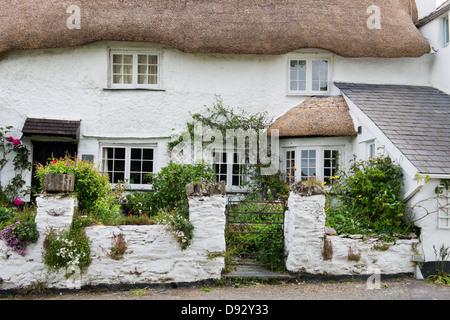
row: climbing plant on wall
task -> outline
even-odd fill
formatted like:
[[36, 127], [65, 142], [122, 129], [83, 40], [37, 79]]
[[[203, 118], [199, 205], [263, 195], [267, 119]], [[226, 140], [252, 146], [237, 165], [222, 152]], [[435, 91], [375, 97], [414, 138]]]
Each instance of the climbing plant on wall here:
[[23, 145], [21, 140], [15, 138], [10, 134], [13, 128], [11, 125], [6, 127], [0, 127], [0, 177], [4, 174], [4, 170], [8, 162], [12, 161], [14, 172], [14, 176], [9, 181], [7, 185], [3, 187], [0, 179], [0, 190], [2, 194], [0, 201], [6, 202], [11, 202], [23, 195], [28, 191], [22, 189], [26, 183], [24, 179], [24, 174], [32, 170], [32, 164], [29, 160], [29, 156], [30, 152], [27, 147]]

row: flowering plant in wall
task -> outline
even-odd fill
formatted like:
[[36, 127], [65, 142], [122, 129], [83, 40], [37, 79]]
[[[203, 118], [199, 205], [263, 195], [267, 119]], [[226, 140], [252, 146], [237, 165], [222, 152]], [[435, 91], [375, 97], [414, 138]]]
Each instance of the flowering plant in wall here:
[[23, 256], [27, 255], [26, 254], [26, 248], [29, 243], [35, 243], [39, 237], [39, 233], [34, 219], [27, 219], [29, 218], [22, 219], [17, 217], [13, 217], [8, 225], [3, 228], [0, 235], [2, 240], [4, 240], [7, 245], [12, 248], [12, 251], [16, 252]]
[[89, 241], [85, 233], [84, 228], [72, 228], [69, 230], [58, 233], [51, 229], [44, 242], [44, 250], [43, 254], [44, 262], [49, 268], [52, 271], [57, 271], [62, 268], [66, 269], [71, 266], [75, 266], [80, 268], [81, 272], [85, 271], [91, 262]]
[[172, 232], [176, 238], [182, 249], [185, 250], [189, 246], [191, 241], [193, 237], [193, 230], [194, 228], [190, 221], [182, 216], [175, 210], [170, 211], [166, 210], [161, 210], [156, 218], [156, 221], [166, 226], [166, 228]]

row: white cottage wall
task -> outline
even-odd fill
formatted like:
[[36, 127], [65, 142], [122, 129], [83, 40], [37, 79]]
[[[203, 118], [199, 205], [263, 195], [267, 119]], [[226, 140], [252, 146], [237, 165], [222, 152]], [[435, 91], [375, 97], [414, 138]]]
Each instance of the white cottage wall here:
[[[78, 153], [95, 155], [95, 162], [100, 163], [100, 146], [106, 142], [123, 143], [156, 143], [158, 156], [155, 165], [156, 170], [167, 164], [166, 143], [173, 129], [181, 129], [190, 118], [190, 114], [203, 111], [205, 106], [212, 106], [216, 95], [221, 96], [225, 105], [244, 108], [248, 113], [267, 112], [269, 117], [275, 119], [305, 100], [307, 96], [287, 95], [288, 79], [288, 55], [268, 56], [254, 55], [189, 54], [161, 45], [134, 43], [100, 42], [76, 48], [18, 51], [3, 55], [0, 60], [0, 126], [12, 125], [17, 130], [14, 137], [21, 138], [21, 129], [27, 117], [82, 120]], [[332, 55], [330, 70], [331, 79], [329, 95], [341, 94], [332, 81], [364, 82], [402, 84], [427, 84], [429, 56], [413, 59], [377, 59], [373, 58], [350, 59]], [[162, 91], [138, 90], [113, 90], [108, 88], [109, 49], [147, 49], [161, 54], [161, 69]], [[299, 51], [312, 57], [325, 51], [308, 49]], [[1, 177], [3, 184], [6, 178]]]

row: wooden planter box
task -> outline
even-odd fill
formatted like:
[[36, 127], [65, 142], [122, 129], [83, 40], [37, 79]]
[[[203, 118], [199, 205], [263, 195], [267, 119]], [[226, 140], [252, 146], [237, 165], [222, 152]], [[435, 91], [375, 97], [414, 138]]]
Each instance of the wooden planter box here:
[[70, 193], [74, 191], [74, 185], [75, 179], [74, 175], [64, 174], [45, 174], [43, 184], [43, 191], [49, 193]]

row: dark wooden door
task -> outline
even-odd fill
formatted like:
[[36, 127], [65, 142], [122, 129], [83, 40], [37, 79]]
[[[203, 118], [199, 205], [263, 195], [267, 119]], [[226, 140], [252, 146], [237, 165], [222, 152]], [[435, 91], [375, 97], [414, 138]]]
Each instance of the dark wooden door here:
[[71, 156], [76, 156], [78, 146], [77, 143], [57, 142], [33, 142], [33, 159], [32, 182], [32, 198], [34, 198], [33, 195], [38, 189], [39, 185], [39, 181], [35, 177], [35, 166], [37, 162], [44, 165], [48, 162], [53, 158], [57, 159], [64, 157], [68, 154]]

